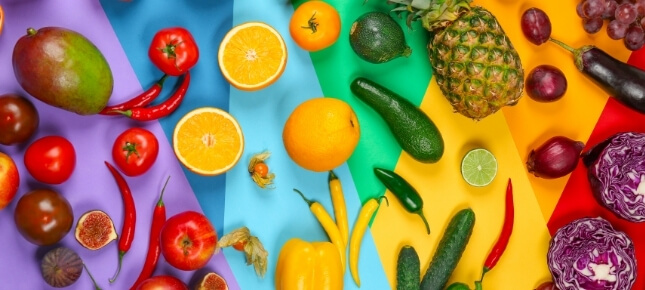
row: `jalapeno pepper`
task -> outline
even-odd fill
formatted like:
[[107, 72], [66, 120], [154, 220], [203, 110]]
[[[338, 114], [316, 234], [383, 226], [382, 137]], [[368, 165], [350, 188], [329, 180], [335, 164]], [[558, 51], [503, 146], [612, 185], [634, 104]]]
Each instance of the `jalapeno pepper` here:
[[416, 214], [420, 216], [424, 223], [428, 234], [430, 234], [430, 227], [423, 213], [423, 200], [419, 194], [407, 181], [397, 174], [390, 170], [379, 168], [374, 168], [374, 172], [377, 177], [393, 195], [394, 194], [404, 207], [409, 213]]

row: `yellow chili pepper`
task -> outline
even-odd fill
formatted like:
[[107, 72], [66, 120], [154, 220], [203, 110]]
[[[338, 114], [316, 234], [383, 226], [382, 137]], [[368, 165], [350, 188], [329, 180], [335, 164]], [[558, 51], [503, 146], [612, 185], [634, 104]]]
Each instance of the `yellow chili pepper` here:
[[342, 186], [340, 181], [333, 171], [329, 171], [328, 181], [330, 189], [331, 197], [334, 209], [334, 214], [336, 219], [336, 223], [339, 229], [345, 247], [347, 247], [349, 232], [346, 204], [345, 201]]
[[276, 268], [275, 285], [276, 290], [338, 290], [343, 289], [343, 274], [341, 261], [336, 246], [329, 242], [314, 242], [310, 243], [297, 238], [293, 238], [286, 242], [281, 249], [278, 259]]
[[342, 266], [343, 272], [344, 273], [346, 262], [346, 249], [342, 240], [340, 232], [336, 224], [330, 215], [320, 203], [310, 200], [305, 197], [303, 193], [296, 189], [294, 189], [308, 204], [311, 211], [320, 223], [327, 234], [330, 240], [337, 248], [339, 252]]
[[363, 205], [360, 211], [356, 222], [353, 228], [351, 238], [349, 244], [349, 254], [350, 272], [356, 284], [360, 287], [360, 280], [358, 270], [358, 261], [361, 243], [366, 230], [373, 215], [380, 205], [381, 199], [385, 199], [389, 207], [389, 202], [385, 196], [382, 196], [377, 198], [372, 198]]

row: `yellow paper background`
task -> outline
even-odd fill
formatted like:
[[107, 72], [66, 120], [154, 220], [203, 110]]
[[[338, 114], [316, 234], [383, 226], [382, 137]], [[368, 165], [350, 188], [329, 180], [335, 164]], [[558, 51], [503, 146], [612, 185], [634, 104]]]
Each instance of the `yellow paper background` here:
[[[529, 42], [521, 32], [520, 19], [523, 12], [530, 7], [540, 8], [548, 14], [552, 23], [552, 36], [574, 47], [593, 44], [624, 62], [630, 55], [621, 42], [608, 39], [604, 28], [596, 36], [585, 33], [575, 10], [578, 1], [528, 1], [498, 0], [494, 1], [475, 1], [474, 5], [483, 5], [496, 16], [520, 55], [526, 75], [537, 65], [549, 64], [560, 68], [568, 79], [568, 91], [562, 99], [553, 103], [537, 103], [524, 94], [517, 106], [504, 108], [502, 112], [477, 122], [453, 113], [452, 109], [441, 93], [435, 81], [431, 81], [421, 107], [436, 124], [442, 133], [446, 146], [443, 158], [437, 164], [420, 164], [403, 152], [395, 169], [419, 191], [425, 203], [424, 211], [433, 233], [426, 236], [422, 220], [416, 215], [407, 213], [389, 192], [390, 207], [382, 206], [371, 228], [379, 253], [392, 288], [396, 286], [396, 263], [399, 250], [405, 243], [414, 246], [421, 260], [421, 276], [425, 272], [445, 228], [453, 214], [465, 207], [470, 207], [475, 211], [476, 219], [474, 231], [464, 254], [449, 282], [460, 281], [471, 285], [480, 277], [483, 263], [500, 232], [504, 216], [504, 194], [508, 178], [512, 179], [514, 189], [515, 209], [514, 231], [506, 251], [496, 267], [485, 276], [484, 289], [532, 289], [551, 278], [546, 263], [546, 254], [550, 237], [546, 224], [569, 177], [552, 180], [538, 179], [527, 173], [525, 162], [529, 152], [552, 136], [559, 135], [583, 141], [587, 140], [607, 100], [607, 95], [575, 68], [572, 54], [550, 42], [537, 47]], [[481, 188], [470, 187], [463, 180], [460, 173], [460, 161], [467, 151], [480, 146], [491, 151], [498, 159], [498, 175], [491, 185]]]

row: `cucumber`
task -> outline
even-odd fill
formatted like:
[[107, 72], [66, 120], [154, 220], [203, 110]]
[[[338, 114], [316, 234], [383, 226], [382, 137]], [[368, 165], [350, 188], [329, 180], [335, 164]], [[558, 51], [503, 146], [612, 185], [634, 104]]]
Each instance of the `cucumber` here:
[[425, 290], [443, 290], [457, 265], [463, 253], [473, 231], [475, 220], [474, 212], [469, 207], [458, 212], [451, 220], [445, 231], [433, 256], [430, 264], [421, 282], [420, 289]]
[[397, 264], [397, 281], [396, 290], [419, 290], [420, 280], [420, 260], [418, 255], [414, 247], [408, 245], [404, 245], [401, 249], [399, 253]]
[[360, 57], [365, 60], [372, 63], [383, 63], [399, 57], [408, 57], [412, 51], [405, 41], [405, 37], [402, 29], [396, 21], [388, 14], [374, 11], [365, 13], [353, 22], [350, 31], [350, 44], [355, 53]]
[[360, 99], [376, 111], [385, 121], [402, 149], [416, 160], [425, 163], [434, 163], [440, 160], [444, 151], [444, 142], [441, 134], [436, 126], [430, 118], [422, 111], [406, 99], [384, 87], [366, 78], [360, 77], [354, 80], [350, 86], [351, 91]]

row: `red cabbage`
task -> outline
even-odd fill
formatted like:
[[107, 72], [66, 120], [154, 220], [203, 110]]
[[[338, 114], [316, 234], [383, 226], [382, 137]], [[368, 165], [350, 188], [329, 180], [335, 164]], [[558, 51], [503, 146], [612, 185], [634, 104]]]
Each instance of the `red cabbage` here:
[[614, 135], [592, 149], [595, 153], [592, 160], [589, 164], [588, 176], [594, 195], [599, 202], [619, 217], [634, 222], [645, 222], [645, 134], [627, 132]]
[[595, 218], [582, 218], [574, 221], [557, 230], [550, 243], [547, 256], [548, 265], [554, 282], [560, 290], [616, 290], [631, 289], [636, 279], [636, 262], [634, 246], [632, 240], [623, 232], [615, 230], [609, 222], [601, 217]]

